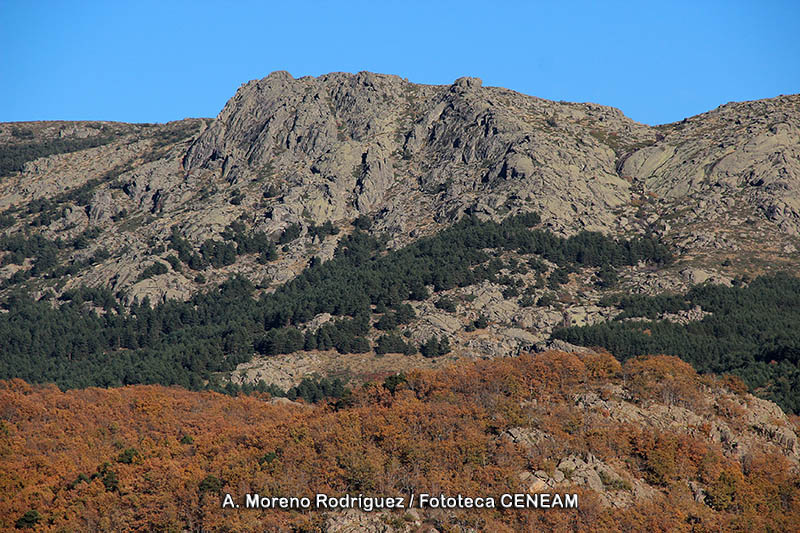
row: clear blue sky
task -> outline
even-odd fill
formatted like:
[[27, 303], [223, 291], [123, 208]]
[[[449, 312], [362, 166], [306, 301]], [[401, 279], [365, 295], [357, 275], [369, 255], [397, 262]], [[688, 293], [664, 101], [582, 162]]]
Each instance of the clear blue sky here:
[[651, 124], [676, 121], [724, 103], [800, 92], [800, 1], [705, 1], [487, 2], [483, 1], [429, 2], [376, 0], [368, 2], [329, 1], [234, 2], [176, 1], [62, 1], [0, 0], [0, 121], [67, 119], [161, 122], [188, 117], [215, 116], [243, 82], [285, 69], [296, 77], [336, 71], [371, 71], [396, 74], [419, 83], [446, 84], [463, 75], [478, 76], [488, 85], [502, 86], [524, 93], [557, 100], [589, 101], [618, 107], [635, 120]]

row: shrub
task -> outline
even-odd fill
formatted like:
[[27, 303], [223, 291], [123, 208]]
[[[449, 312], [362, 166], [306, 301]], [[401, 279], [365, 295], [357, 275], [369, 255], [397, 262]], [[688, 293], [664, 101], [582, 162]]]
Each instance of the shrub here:
[[302, 228], [299, 224], [293, 223], [288, 226], [282, 233], [279, 238], [278, 243], [281, 244], [286, 244], [298, 238], [301, 234]]
[[432, 358], [447, 354], [451, 351], [449, 340], [445, 337], [441, 338], [433, 337], [421, 345], [420, 346], [420, 351], [425, 358]]
[[174, 271], [178, 272], [182, 271], [182, 266], [180, 261], [176, 256], [171, 254], [166, 257], [165, 258], [165, 259], [170, 265]]
[[443, 297], [435, 302], [435, 307], [442, 310], [449, 312], [455, 312], [456, 310], [455, 303], [451, 298]]
[[401, 337], [393, 334], [389, 334], [387, 335], [383, 335], [377, 339], [375, 351], [377, 354], [382, 355], [388, 353], [401, 353], [406, 355], [410, 355], [418, 352], [414, 346], [403, 341]]
[[372, 219], [367, 215], [362, 214], [354, 220], [353, 224], [357, 229], [364, 230], [369, 230], [372, 226]]
[[555, 297], [550, 294], [546, 294], [541, 297], [537, 301], [536, 305], [540, 307], [546, 307], [552, 305], [555, 301]]
[[29, 510], [21, 517], [15, 522], [15, 527], [18, 529], [22, 529], [31, 528], [35, 526], [40, 522], [42, 517], [37, 510]]
[[132, 464], [138, 455], [139, 457], [139, 452], [134, 448], [127, 448], [116, 458], [117, 462], [124, 464]]
[[223, 483], [220, 479], [213, 475], [207, 475], [200, 483], [198, 488], [200, 492], [217, 492], [222, 489]]
[[151, 278], [155, 276], [167, 273], [168, 269], [166, 265], [160, 262], [155, 262], [139, 274], [137, 281]]
[[407, 382], [405, 375], [402, 373], [401, 373], [386, 377], [383, 386], [393, 394], [400, 385]]

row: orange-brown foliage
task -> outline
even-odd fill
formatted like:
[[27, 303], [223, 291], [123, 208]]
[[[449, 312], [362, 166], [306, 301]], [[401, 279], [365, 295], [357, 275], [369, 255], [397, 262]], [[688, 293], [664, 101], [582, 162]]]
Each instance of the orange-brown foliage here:
[[[623, 369], [610, 354], [549, 353], [458, 365], [440, 371], [413, 371], [393, 395], [379, 384], [358, 388], [349, 407], [274, 405], [265, 397], [233, 397], [154, 386], [60, 391], [52, 386], [33, 386], [16, 379], [0, 383], [0, 529], [13, 531], [15, 521], [32, 508], [42, 514], [41, 531], [245, 531], [320, 530], [325, 518], [318, 512], [222, 510], [220, 493], [302, 496], [316, 493], [394, 495], [423, 492], [484, 496], [524, 490], [517, 473], [544, 467], [569, 453], [593, 453], [607, 462], [618, 462], [661, 489], [661, 497], [623, 509], [604, 508], [593, 491], [581, 489], [579, 511], [460, 511], [427, 515], [443, 530], [458, 530], [460, 525], [486, 531], [585, 531], [796, 530], [800, 524], [800, 485], [787, 460], [767, 453], [751, 455], [741, 464], [723, 456], [719, 445], [675, 432], [654, 433], [635, 425], [610, 422], [599, 413], [575, 408], [573, 396], [611, 383], [626, 384], [642, 398], [664, 401], [665, 390], [700, 398], [703, 386], [692, 369], [677, 359], [661, 356], [630, 360]], [[501, 436], [508, 428], [534, 425], [554, 437], [537, 449], [524, 448]], [[688, 480], [698, 480], [708, 488], [708, 506], [694, 501], [686, 486]]]
[[626, 384], [632, 393], [641, 400], [654, 400], [670, 405], [681, 405], [692, 409], [698, 408], [702, 395], [704, 382], [691, 365], [676, 357], [663, 355], [652, 355], [629, 359], [624, 366]]

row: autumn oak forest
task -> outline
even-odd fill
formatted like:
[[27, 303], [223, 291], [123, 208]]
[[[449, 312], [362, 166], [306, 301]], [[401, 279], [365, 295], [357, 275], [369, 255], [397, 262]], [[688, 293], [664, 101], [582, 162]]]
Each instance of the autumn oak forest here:
[[[748, 402], [741, 381], [702, 376], [675, 357], [634, 357], [622, 365], [611, 355], [549, 353], [465, 364], [439, 371], [418, 371], [356, 389], [348, 400], [311, 406], [274, 404], [263, 394], [233, 397], [211, 392], [191, 392], [179, 387], [147, 386], [61, 391], [53, 385], [29, 385], [18, 379], [0, 382], [0, 459], [4, 475], [0, 477], [0, 528], [32, 527], [39, 531], [256, 531], [321, 531], [326, 513], [220, 509], [219, 492], [289, 495], [314, 492], [398, 495], [424, 491], [483, 495], [526, 490], [518, 473], [525, 469], [554, 471], [554, 458], [588, 452], [620, 474], [602, 478], [609, 494], [628, 494], [644, 480], [657, 489], [651, 497], [617, 509], [603, 504], [597, 493], [579, 488], [579, 511], [463, 511], [427, 513], [425, 523], [442, 531], [472, 528], [482, 531], [797, 531], [800, 527], [800, 480], [784, 455], [769, 445], [750, 449], [745, 461], [734, 460], [706, 436], [718, 427], [747, 427]], [[672, 412], [695, 413], [696, 425], [660, 427], [615, 419], [612, 406], [621, 402], [634, 412], [640, 406], [655, 405]], [[550, 437], [531, 446], [508, 438], [515, 428], [533, 425]], [[381, 513], [382, 524], [400, 528], [414, 519], [405, 512]], [[704, 487], [704, 504], [691, 497], [686, 482]], [[576, 395], [596, 402], [577, 409], [573, 400]]]

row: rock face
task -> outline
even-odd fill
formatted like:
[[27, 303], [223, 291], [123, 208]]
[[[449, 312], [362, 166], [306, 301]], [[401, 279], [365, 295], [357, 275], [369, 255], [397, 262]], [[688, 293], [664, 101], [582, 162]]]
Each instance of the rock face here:
[[800, 228], [798, 209], [800, 198], [800, 138], [798, 134], [800, 122], [800, 95], [789, 95], [765, 100], [727, 104], [715, 110], [671, 124], [656, 127], [658, 141], [622, 156], [618, 164], [619, 173], [639, 196], [637, 218], [674, 243], [681, 253], [693, 257], [705, 256], [698, 268], [681, 272], [684, 280], [691, 283], [709, 282], [729, 284], [732, 276], [718, 273], [717, 267], [739, 257], [752, 261], [759, 255], [762, 261], [772, 263], [795, 251]]
[[733, 196], [740, 196], [787, 232], [796, 235], [800, 226], [800, 124], [798, 112], [800, 108], [800, 96], [792, 95], [767, 100], [728, 104], [711, 111], [674, 124], [663, 126], [657, 142], [630, 155], [621, 167], [621, 175], [643, 181], [647, 189], [664, 198], [685, 198], [700, 192], [721, 191], [726, 200]]
[[293, 211], [315, 211], [333, 219], [382, 209], [387, 210], [387, 225], [407, 226], [433, 212], [435, 219], [450, 220], [467, 210], [498, 218], [511, 210], [539, 210], [559, 228], [611, 228], [615, 221], [610, 211], [629, 202], [629, 184], [616, 175], [616, 154], [593, 134], [594, 127], [624, 143], [655, 142], [655, 132], [624, 117], [618, 110], [589, 104], [557, 104], [498, 88], [485, 88], [477, 78], [461, 78], [450, 86], [416, 86], [397, 77], [362, 72], [354, 75], [342, 73], [295, 80], [286, 72], [276, 72], [264, 79], [245, 84], [228, 103], [212, 126], [195, 141], [183, 161], [188, 170], [213, 169], [232, 182], [256, 175], [264, 168], [278, 169], [291, 197], [300, 199]]

